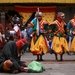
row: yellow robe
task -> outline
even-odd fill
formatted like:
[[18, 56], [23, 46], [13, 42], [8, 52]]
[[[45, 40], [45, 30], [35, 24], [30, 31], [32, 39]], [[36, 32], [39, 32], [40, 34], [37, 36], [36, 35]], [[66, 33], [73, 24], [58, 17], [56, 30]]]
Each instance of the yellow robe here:
[[32, 37], [31, 45], [30, 49], [33, 54], [42, 54], [43, 52], [45, 55], [48, 51], [48, 46], [47, 46], [45, 38], [41, 35], [40, 35], [38, 39], [34, 45], [34, 41]]
[[70, 48], [70, 52], [75, 52], [75, 35], [73, 39], [74, 40], [72, 40]]
[[64, 37], [60, 37], [60, 40], [59, 37], [55, 36], [54, 36], [52, 44], [52, 48], [54, 51], [54, 52], [58, 54], [62, 54], [63, 52], [67, 52], [68, 50], [68, 45], [66, 39]]

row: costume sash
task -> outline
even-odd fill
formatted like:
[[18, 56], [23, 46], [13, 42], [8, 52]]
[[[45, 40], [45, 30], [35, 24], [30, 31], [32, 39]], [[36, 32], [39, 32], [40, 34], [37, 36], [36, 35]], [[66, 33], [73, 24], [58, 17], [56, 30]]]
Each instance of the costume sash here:
[[64, 33], [65, 31], [64, 32], [64, 27], [65, 23], [63, 22], [60, 23], [58, 20], [56, 20], [52, 23], [55, 24], [56, 24], [58, 29], [55, 33], [58, 34], [60, 32]]
[[73, 18], [71, 21], [70, 19], [70, 22], [75, 29], [75, 22]]

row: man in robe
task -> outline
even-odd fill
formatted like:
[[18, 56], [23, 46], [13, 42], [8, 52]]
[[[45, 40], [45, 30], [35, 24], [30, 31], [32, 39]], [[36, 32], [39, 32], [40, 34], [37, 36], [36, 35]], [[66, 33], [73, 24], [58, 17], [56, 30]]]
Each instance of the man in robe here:
[[58, 56], [57, 56], [59, 53], [60, 57], [61, 62], [63, 59], [63, 54], [66, 52], [68, 52], [68, 45], [65, 35], [66, 37], [65, 31], [65, 27], [66, 23], [64, 22], [65, 16], [66, 15], [62, 12], [58, 12], [56, 16], [56, 20], [50, 25], [50, 35], [51, 33], [53, 37], [52, 44], [52, 49], [55, 54], [56, 61], [57, 59], [58, 61]]
[[32, 53], [37, 56], [37, 61], [42, 61], [43, 60], [42, 57], [44, 53], [45, 55], [48, 51], [47, 42], [44, 34], [46, 34], [46, 31], [44, 30], [44, 26], [46, 22], [47, 21], [44, 21], [42, 17], [43, 17], [42, 14], [42, 12], [38, 12], [40, 11], [36, 12], [35, 17], [31, 22], [30, 24], [32, 25], [33, 29], [32, 35], [34, 35], [32, 37], [30, 50], [31, 50]]
[[69, 50], [70, 52], [74, 52], [75, 54], [75, 13], [73, 17], [67, 24], [67, 33], [69, 37]]
[[12, 35], [14, 39], [14, 41], [16, 41], [22, 38], [22, 35], [19, 27], [15, 21], [14, 24], [13, 30], [9, 30], [10, 35]]
[[10, 41], [6, 43], [2, 50], [2, 53], [0, 55], [0, 71], [3, 72], [17, 73], [20, 72], [26, 72], [30, 69], [28, 69], [26, 63], [25, 65], [25, 61], [21, 61], [20, 59], [23, 52], [24, 54], [24, 51], [28, 46], [29, 45], [26, 39], [19, 39], [19, 40], [15, 42], [16, 41]]

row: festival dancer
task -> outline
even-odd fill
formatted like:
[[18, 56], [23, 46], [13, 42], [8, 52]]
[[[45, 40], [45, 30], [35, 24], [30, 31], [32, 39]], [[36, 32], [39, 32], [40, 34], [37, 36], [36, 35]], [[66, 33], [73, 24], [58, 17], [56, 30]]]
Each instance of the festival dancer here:
[[38, 10], [35, 15], [35, 17], [31, 22], [31, 26], [32, 24], [33, 30], [35, 32], [32, 33], [33, 37], [31, 43], [31, 47], [30, 48], [31, 52], [35, 55], [37, 55], [37, 61], [42, 61], [43, 60], [42, 57], [44, 53], [45, 55], [48, 51], [47, 42], [45, 37], [46, 31], [44, 30], [44, 26], [46, 22], [47, 21], [43, 21], [42, 16], [42, 12], [38, 12], [40, 11]]
[[57, 54], [58, 55], [59, 53], [60, 57], [61, 62], [63, 59], [63, 54], [66, 52], [68, 52], [68, 45], [67, 41], [65, 37], [66, 36], [64, 28], [65, 28], [66, 23], [64, 22], [65, 16], [66, 15], [62, 12], [58, 12], [56, 18], [56, 19], [50, 26], [50, 32], [54, 33], [51, 35], [55, 34], [54, 35], [52, 43], [52, 49], [54, 52], [56, 60], [58, 60]]

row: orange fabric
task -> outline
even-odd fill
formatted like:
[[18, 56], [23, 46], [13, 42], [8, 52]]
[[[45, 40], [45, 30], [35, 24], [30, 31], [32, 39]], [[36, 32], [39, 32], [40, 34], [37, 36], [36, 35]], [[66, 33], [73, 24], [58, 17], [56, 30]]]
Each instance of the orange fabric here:
[[55, 33], [56, 34], [58, 34], [60, 32], [64, 33], [65, 32], [64, 29], [65, 22], [63, 20], [61, 23], [57, 20], [56, 19], [53, 23], [54, 25], [55, 23], [58, 29]]
[[13, 69], [11, 68], [10, 68], [6, 65], [6, 61], [5, 60], [3, 67], [4, 71], [9, 71]]
[[74, 28], [75, 28], [75, 20], [73, 19], [69, 21], [71, 22], [71, 23]]

